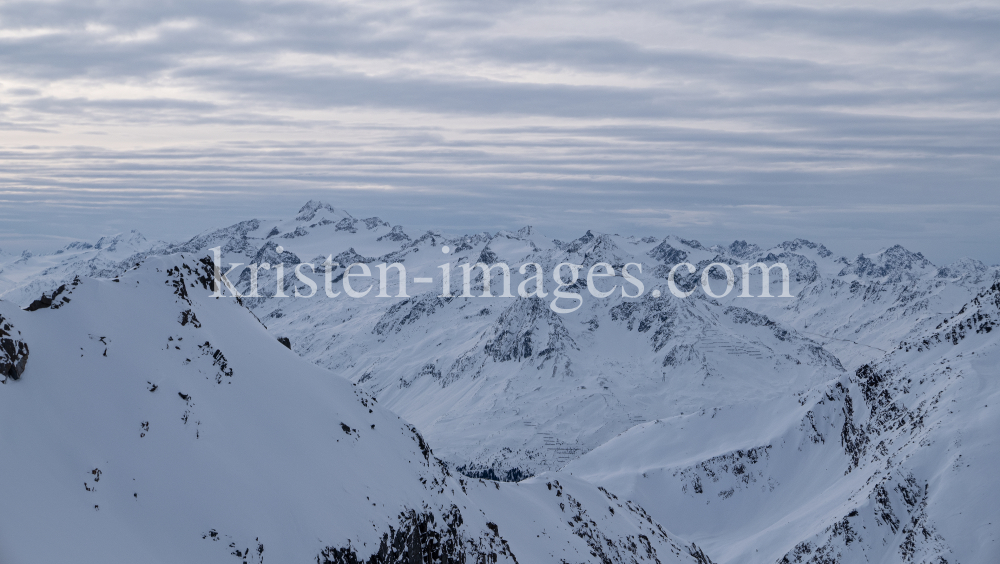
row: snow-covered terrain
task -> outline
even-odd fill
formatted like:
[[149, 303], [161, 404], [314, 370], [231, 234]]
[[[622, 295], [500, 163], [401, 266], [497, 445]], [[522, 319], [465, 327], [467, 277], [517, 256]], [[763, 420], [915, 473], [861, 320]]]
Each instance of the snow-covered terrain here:
[[696, 562], [702, 552], [670, 536], [638, 506], [565, 474], [551, 473], [518, 484], [490, 482], [452, 474], [434, 455], [418, 431], [354, 385], [293, 355], [247, 310], [232, 300], [207, 298], [212, 270], [189, 254], [155, 258], [112, 281], [81, 278], [71, 283], [49, 306], [24, 312], [8, 302], [0, 302], [4, 339], [30, 346], [20, 378], [6, 377], [0, 391], [0, 471], [5, 483], [0, 492], [4, 523], [0, 530], [0, 561], [7, 563], [60, 562], [338, 562]]
[[[7, 323], [28, 335], [21, 317], [70, 312], [84, 288], [124, 288], [183, 254], [191, 266], [219, 247], [224, 265], [244, 263], [228, 276], [244, 295], [253, 286], [247, 263], [285, 264], [285, 294], [311, 292], [293, 273], [294, 264], [311, 262], [316, 272], [304, 271], [319, 289], [313, 298], [277, 298], [274, 269], [258, 272], [259, 297], [240, 300], [254, 315], [230, 298], [204, 300], [211, 291], [201, 286], [187, 298], [197, 305], [249, 318], [263, 345], [227, 345], [227, 363], [270, 383], [293, 362], [320, 387], [306, 393], [329, 411], [348, 410], [334, 390], [348, 380], [347, 390], [414, 425], [443, 461], [421, 475], [429, 481], [474, 484], [458, 497], [423, 486], [398, 494], [403, 501], [363, 522], [374, 531], [401, 530], [400, 513], [426, 502], [440, 525], [450, 504], [483, 513], [547, 515], [535, 506], [556, 478], [576, 500], [632, 502], [641, 506], [682, 541], [664, 537], [656, 550], [707, 558], [685, 542], [695, 541], [716, 562], [999, 562], [997, 504], [987, 484], [999, 451], [989, 437], [998, 426], [988, 397], [996, 391], [995, 332], [991, 332], [999, 268], [965, 258], [942, 268], [900, 245], [848, 259], [819, 244], [797, 238], [767, 249], [747, 242], [709, 246], [673, 235], [633, 236], [587, 232], [573, 241], [552, 240], [530, 226], [515, 232], [466, 234], [416, 233], [376, 217], [360, 219], [322, 202], [308, 202], [293, 219], [254, 219], [202, 233], [183, 243], [149, 243], [136, 233], [73, 245], [53, 255], [0, 255], [0, 298], [37, 311], [21, 313], [6, 303]], [[700, 290], [683, 300], [668, 292], [667, 272], [685, 260], [697, 266], [696, 273], [676, 272], [679, 289], [693, 289], [709, 263], [729, 264], [736, 273], [734, 292], [711, 299]], [[770, 297], [742, 297], [741, 263], [788, 264], [792, 297], [783, 297], [776, 270], [771, 272]], [[482, 276], [471, 277], [472, 297], [462, 297], [462, 264], [510, 264], [512, 297], [485, 298]], [[566, 315], [553, 312], [553, 271], [563, 261], [585, 266], [578, 284], [566, 290], [582, 294], [582, 307]], [[550, 539], [530, 546], [534, 528], [525, 528], [521, 553], [497, 516], [494, 521], [521, 561], [600, 558], [575, 547], [577, 556], [540, 551], [567, 543]], [[333, 289], [342, 290], [345, 265], [368, 264], [373, 278], [352, 280], [364, 298], [325, 297], [323, 262], [339, 263], [330, 275]], [[546, 297], [516, 297], [522, 263], [538, 263], [546, 274]], [[406, 296], [390, 269], [386, 297], [379, 297], [377, 264], [397, 262], [407, 268]], [[595, 282], [609, 297], [596, 299], [587, 292], [586, 270], [601, 261], [613, 265], [616, 275]], [[620, 547], [640, 521], [601, 524], [603, 536]], [[489, 535], [469, 519], [461, 537], [481, 548]], [[134, 316], [122, 331], [157, 334], [159, 325]], [[316, 533], [329, 546], [370, 542], [350, 531], [338, 539]], [[25, 337], [31, 358], [17, 387], [30, 382], [39, 345]], [[645, 286], [641, 296], [621, 272], [625, 263], [642, 263], [629, 272]], [[79, 320], [113, 323], [128, 313], [93, 313]], [[709, 275], [716, 294], [727, 285], [718, 266]], [[442, 296], [442, 264], [449, 264], [451, 296]], [[289, 417], [302, 422], [326, 417], [306, 409]], [[505, 291], [496, 269], [489, 281], [493, 297]], [[120, 277], [121, 282], [87, 280], [73, 287], [75, 276]], [[761, 295], [761, 277], [755, 273], [747, 285], [752, 296]], [[361, 469], [344, 483], [373, 484]], [[413, 434], [400, 422], [394, 429], [412, 443]], [[356, 530], [319, 518], [331, 530]], [[241, 420], [230, 431], [258, 428]], [[209, 390], [237, 386], [206, 381]], [[582, 538], [565, 529], [570, 546]], [[237, 322], [221, 318], [219, 327], [237, 327]], [[277, 344], [278, 336], [305, 362]], [[198, 442], [208, 427], [195, 425]], [[403, 448], [390, 442], [375, 451]]]
[[994, 331], [1000, 321], [1000, 282], [981, 292], [955, 315], [912, 341], [905, 341], [880, 361], [859, 367], [853, 375], [826, 383], [783, 404], [734, 406], [716, 411], [661, 420], [635, 427], [568, 465], [565, 470], [649, 505], [655, 518], [701, 544], [721, 562], [994, 562], [1000, 554], [998, 527], [1000, 520], [1000, 496], [994, 486], [998, 447], [995, 430], [1000, 429], [1000, 333]]
[[81, 241], [74, 242], [50, 254], [35, 254], [25, 251], [13, 256], [0, 252], [0, 297], [7, 301], [26, 304], [36, 299], [43, 293], [70, 281], [76, 276], [111, 278], [132, 267], [155, 249], [162, 253], [167, 245], [160, 242], [149, 242], [138, 230], [102, 238], [93, 244]]

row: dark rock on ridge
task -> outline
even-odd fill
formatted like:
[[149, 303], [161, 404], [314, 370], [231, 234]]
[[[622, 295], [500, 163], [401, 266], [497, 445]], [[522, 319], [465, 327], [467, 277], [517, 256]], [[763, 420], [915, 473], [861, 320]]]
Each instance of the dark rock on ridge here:
[[27, 344], [14, 335], [15, 329], [0, 315], [0, 374], [3, 378], [2, 382], [6, 383], [6, 379], [19, 380], [25, 369], [29, 351]]

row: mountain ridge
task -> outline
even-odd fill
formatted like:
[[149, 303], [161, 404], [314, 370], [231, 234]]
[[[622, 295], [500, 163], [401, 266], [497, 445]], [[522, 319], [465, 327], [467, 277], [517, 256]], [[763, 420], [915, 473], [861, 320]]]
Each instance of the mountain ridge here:
[[[284, 337], [294, 353], [345, 378], [416, 426], [455, 479], [497, 478], [529, 485], [559, 470], [647, 508], [651, 517], [721, 562], [833, 562], [867, 560], [975, 562], [984, 555], [996, 555], [994, 527], [975, 529], [953, 500], [971, 501], [978, 515], [993, 516], [992, 509], [949, 475], [959, 455], [975, 460], [969, 483], [980, 487], [997, 448], [982, 435], [990, 425], [974, 416], [945, 413], [941, 397], [968, 403], [966, 380], [989, 388], [987, 361], [966, 361], [975, 352], [991, 360], [996, 312], [988, 308], [1000, 269], [966, 258], [941, 267], [898, 244], [850, 259], [801, 238], [766, 248], [743, 240], [712, 246], [676, 236], [624, 236], [588, 231], [570, 242], [546, 238], [534, 228], [453, 236], [430, 230], [419, 235], [375, 217], [362, 221], [331, 205], [310, 201], [293, 220], [250, 220], [122, 257], [91, 248], [61, 264], [50, 256], [8, 257], [0, 269], [15, 268], [22, 285], [6, 291], [25, 305], [38, 297], [100, 262], [103, 273], [118, 275], [172, 250], [200, 257], [219, 246], [224, 263], [323, 261], [330, 255], [342, 265], [332, 274], [339, 285], [348, 263], [400, 262], [411, 277], [431, 277], [431, 286], [408, 283], [409, 298], [325, 298], [322, 267], [311, 278], [320, 290], [313, 300], [275, 298], [275, 272], [260, 271], [261, 297], [242, 300], [274, 337]], [[583, 279], [567, 290], [585, 293], [580, 309], [563, 316], [549, 308], [554, 284], [546, 280], [547, 298], [458, 297], [462, 264], [503, 262], [513, 265], [535, 261], [549, 274], [561, 262], [611, 264], [617, 275], [599, 281], [601, 289], [615, 289], [607, 299], [592, 299]], [[741, 263], [787, 263], [792, 298], [741, 298]], [[679, 268], [675, 281], [682, 290], [695, 288], [708, 264], [720, 262], [734, 269], [735, 289], [725, 297], [713, 298], [698, 290], [689, 298], [676, 298], [666, 289], [669, 270], [684, 260], [697, 266], [694, 275]], [[642, 297], [624, 297], [623, 265], [643, 262], [643, 271], [629, 270], [645, 285]], [[452, 296], [441, 296], [441, 263], [452, 263]], [[286, 266], [286, 293], [310, 291]], [[707, 278], [719, 295], [727, 279], [717, 266]], [[755, 273], [746, 282], [753, 296], [760, 296], [763, 279]], [[504, 285], [496, 269], [489, 284], [495, 297]], [[234, 280], [241, 293], [250, 288], [246, 270]], [[481, 274], [470, 280], [474, 297], [484, 290]], [[971, 347], [959, 360], [941, 347]], [[770, 295], [782, 294], [781, 281], [770, 277]], [[389, 296], [401, 290], [393, 275], [387, 284]]]

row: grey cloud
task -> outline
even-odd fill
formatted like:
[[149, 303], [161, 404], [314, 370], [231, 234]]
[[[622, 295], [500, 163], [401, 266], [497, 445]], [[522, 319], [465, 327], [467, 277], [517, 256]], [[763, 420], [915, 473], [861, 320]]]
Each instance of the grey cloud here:
[[1000, 10], [997, 6], [959, 9], [944, 7], [937, 9], [886, 9], [874, 4], [866, 9], [825, 6], [821, 7], [752, 5], [747, 3], [723, 3], [715, 15], [730, 18], [736, 21], [754, 24], [749, 29], [755, 32], [763, 30], [793, 32], [798, 34], [856, 40], [868, 43], [884, 43], [937, 38], [952, 41], [996, 44], [993, 38], [1000, 23]]
[[[411, 7], [224, 0], [220, 2], [3, 3], [0, 7], [0, 29], [54, 28], [54, 34], [0, 37], [0, 128], [11, 133], [0, 140], [0, 222], [29, 234], [87, 237], [86, 229], [132, 228], [141, 220], [170, 238], [273, 210], [293, 213], [306, 198], [325, 198], [347, 208], [412, 226], [479, 230], [535, 223], [562, 237], [592, 227], [609, 231], [682, 230], [711, 242], [756, 237], [777, 241], [805, 235], [852, 254], [882, 240], [944, 255], [952, 245], [996, 263], [1000, 253], [984, 243], [995, 230], [1000, 199], [1000, 68], [994, 36], [1000, 13], [995, 7], [969, 9], [809, 8], [790, 4], [633, 2], [629, 3], [430, 2]], [[687, 29], [697, 40], [667, 48], [625, 28], [599, 25], [620, 16]], [[86, 26], [107, 25], [117, 34], [153, 33], [148, 37], [121, 42]], [[731, 38], [761, 46], [749, 54], [726, 43]], [[541, 16], [556, 24], [550, 34], [531, 25]], [[163, 25], [177, 20], [194, 22], [192, 27]]]

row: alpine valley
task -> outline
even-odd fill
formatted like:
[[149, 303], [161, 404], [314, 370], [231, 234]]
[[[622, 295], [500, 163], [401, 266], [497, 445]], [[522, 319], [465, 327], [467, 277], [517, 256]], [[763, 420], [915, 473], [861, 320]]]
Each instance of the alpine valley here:
[[[711, 246], [672, 235], [586, 233], [571, 241], [552, 240], [533, 227], [493, 233], [414, 232], [376, 217], [361, 219], [323, 202], [309, 201], [293, 219], [252, 219], [173, 243], [149, 241], [136, 231], [42, 254], [0, 252], [0, 470], [0, 562], [246, 562], [389, 563], [446, 562], [983, 563], [1000, 562], [1000, 495], [991, 484], [1000, 458], [1000, 268], [966, 258], [943, 267], [899, 246], [851, 258], [800, 238], [767, 249], [744, 241]], [[473, 297], [462, 297], [462, 264], [510, 264], [515, 288], [524, 262], [542, 266], [547, 297], [505, 297], [500, 268], [470, 278]], [[564, 315], [551, 308], [557, 264], [581, 264], [580, 307]], [[702, 270], [714, 262], [732, 266], [736, 289], [717, 299], [698, 289]], [[325, 296], [324, 262], [334, 262], [332, 285], [342, 291], [345, 265], [366, 264], [373, 275], [350, 280], [365, 297]], [[787, 264], [792, 297], [785, 297], [775, 269], [766, 285], [759, 275], [742, 281], [740, 264]], [[587, 292], [586, 271], [599, 262], [611, 265], [616, 275], [595, 282], [609, 297], [597, 299]], [[217, 252], [233, 286], [242, 297], [212, 297]], [[387, 295], [379, 296], [379, 263], [404, 265], [406, 285], [389, 269]], [[697, 290], [685, 299], [668, 292], [668, 272], [685, 261], [697, 270], [677, 269], [677, 287]], [[286, 265], [282, 298], [274, 267], [252, 277], [248, 264]], [[727, 278], [719, 267], [707, 271], [714, 293], [723, 294]], [[318, 293], [293, 274], [298, 263]], [[451, 295], [442, 292], [444, 269], [450, 272]]]

